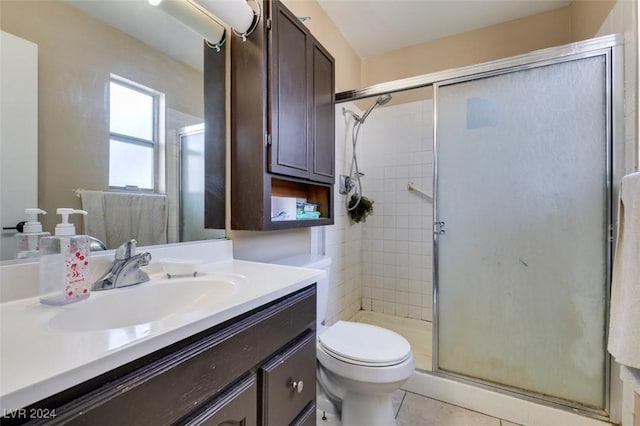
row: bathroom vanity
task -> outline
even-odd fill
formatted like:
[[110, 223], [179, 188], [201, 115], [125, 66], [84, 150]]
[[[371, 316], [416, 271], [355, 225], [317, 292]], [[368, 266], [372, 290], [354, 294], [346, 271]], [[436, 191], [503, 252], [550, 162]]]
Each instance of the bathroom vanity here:
[[[315, 395], [316, 355], [315, 351], [316, 281], [324, 275], [319, 271], [239, 261], [227, 258], [200, 267], [202, 275], [191, 281], [178, 282], [156, 279], [139, 287], [94, 292], [89, 300], [62, 308], [41, 306], [35, 298], [18, 300], [0, 305], [2, 320], [2, 379], [1, 388], [2, 424], [137, 424], [178, 424], [315, 425]], [[159, 319], [145, 322], [129, 319], [128, 306], [119, 295], [134, 299], [144, 293], [148, 304], [163, 303], [163, 286], [181, 286], [188, 294], [191, 284], [200, 281], [196, 286], [219, 285], [225, 276], [237, 286], [232, 293], [204, 293], [197, 298], [209, 298], [211, 305], [198, 301], [184, 306], [179, 297], [173, 297], [176, 309]], [[82, 308], [102, 318], [100, 306], [109, 306], [111, 296], [123, 307], [113, 312], [115, 329], [109, 323], [102, 326], [90, 317], [83, 323], [73, 316]], [[184, 255], [195, 252], [190, 245], [180, 247]], [[158, 294], [155, 301], [148, 296], [152, 290]], [[20, 318], [25, 322], [21, 327], [13, 327]], [[144, 309], [140, 303], [139, 315], [145, 316]], [[159, 313], [163, 306], [154, 306]]]

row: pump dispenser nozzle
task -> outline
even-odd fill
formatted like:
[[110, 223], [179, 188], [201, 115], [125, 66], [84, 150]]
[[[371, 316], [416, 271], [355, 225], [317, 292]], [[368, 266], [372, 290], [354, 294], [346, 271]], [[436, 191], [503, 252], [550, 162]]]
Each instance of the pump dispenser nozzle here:
[[78, 210], [70, 208], [58, 208], [56, 212], [62, 217], [62, 221], [56, 226], [55, 231], [55, 236], [70, 236], [75, 235], [75, 226], [68, 222], [69, 215], [74, 214], [81, 214], [86, 216], [87, 212], [83, 210]]
[[25, 208], [25, 214], [27, 215], [28, 221], [24, 224], [22, 232], [25, 233], [38, 233], [42, 232], [42, 226], [38, 219], [38, 214], [45, 214], [46, 216], [46, 211], [38, 208]]

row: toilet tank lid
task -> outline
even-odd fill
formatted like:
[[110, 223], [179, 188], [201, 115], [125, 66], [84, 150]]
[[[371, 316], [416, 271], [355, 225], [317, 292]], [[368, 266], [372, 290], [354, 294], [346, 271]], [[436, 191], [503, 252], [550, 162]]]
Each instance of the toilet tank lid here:
[[275, 260], [269, 263], [271, 263], [288, 266], [302, 267], [306, 268], [319, 269], [325, 269], [331, 265], [331, 258], [327, 256], [315, 254], [305, 253], [307, 254], [301, 254]]

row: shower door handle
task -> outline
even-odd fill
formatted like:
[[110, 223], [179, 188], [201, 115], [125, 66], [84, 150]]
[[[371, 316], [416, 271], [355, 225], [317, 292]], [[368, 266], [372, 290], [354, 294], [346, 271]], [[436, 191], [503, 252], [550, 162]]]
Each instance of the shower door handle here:
[[443, 221], [437, 221], [439, 222], [434, 222], [433, 229], [434, 236], [435, 235], [441, 235], [445, 234], [445, 222]]

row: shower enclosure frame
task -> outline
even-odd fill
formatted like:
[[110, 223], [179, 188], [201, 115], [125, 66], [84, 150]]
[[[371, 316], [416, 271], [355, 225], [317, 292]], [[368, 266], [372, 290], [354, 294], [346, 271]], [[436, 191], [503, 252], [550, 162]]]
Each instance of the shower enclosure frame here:
[[[625, 148], [624, 127], [624, 80], [623, 76], [624, 64], [624, 38], [621, 34], [601, 37], [545, 49], [494, 61], [374, 85], [366, 88], [341, 92], [336, 95], [336, 102], [344, 102], [421, 88], [438, 86], [483, 78], [554, 64], [603, 55], [606, 57], [606, 136], [606, 179], [605, 214], [609, 239], [606, 250], [606, 282], [605, 321], [608, 322], [609, 314], [610, 287], [614, 238], [613, 219], [617, 214], [617, 207], [613, 200], [617, 199], [618, 187], [614, 182], [619, 182], [625, 171], [625, 156], [628, 152]], [[605, 353], [604, 411], [572, 404], [560, 399], [547, 397], [537, 393], [525, 391], [453, 373], [438, 370], [438, 237], [435, 231], [437, 216], [437, 190], [433, 195], [434, 232], [433, 255], [433, 334], [432, 347], [433, 371], [427, 373], [508, 395], [514, 396], [544, 405], [580, 413], [592, 417], [607, 420], [609, 415], [610, 401], [611, 357]], [[434, 90], [434, 119], [433, 128], [434, 136], [433, 187], [437, 187], [438, 170], [437, 161], [437, 90]]]
[[[613, 47], [605, 47], [570, 55], [538, 61], [534, 63], [521, 65], [459, 77], [435, 83], [433, 96], [434, 108], [434, 161], [433, 165], [434, 175], [434, 199], [433, 204], [434, 220], [442, 220], [438, 215], [438, 191], [436, 190], [438, 182], [438, 116], [437, 100], [439, 87], [521, 71], [583, 59], [599, 56], [605, 57], [605, 78], [606, 96], [605, 112], [606, 116], [605, 125], [606, 138], [605, 149], [606, 165], [605, 169], [606, 183], [606, 192], [604, 198], [606, 227], [605, 232], [608, 236], [606, 247], [605, 271], [606, 275], [604, 284], [608, 286], [605, 295], [605, 322], [608, 323], [608, 309], [610, 297], [610, 289], [612, 262], [613, 222], [612, 171], [612, 100], [613, 96], [612, 79], [612, 65]], [[439, 270], [438, 266], [440, 233], [434, 230], [433, 257], [434, 266], [433, 273], [433, 296], [434, 300], [432, 369], [434, 373], [460, 381], [489, 388], [557, 407], [581, 411], [585, 414], [604, 419], [608, 418], [609, 406], [610, 358], [606, 354], [606, 323], [605, 327], [605, 339], [603, 351], [605, 351], [604, 410], [595, 409], [558, 398], [508, 386], [439, 369], [439, 353], [438, 349], [439, 329]]]

